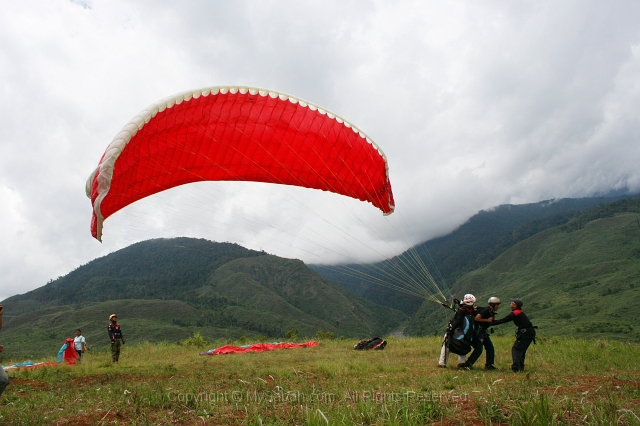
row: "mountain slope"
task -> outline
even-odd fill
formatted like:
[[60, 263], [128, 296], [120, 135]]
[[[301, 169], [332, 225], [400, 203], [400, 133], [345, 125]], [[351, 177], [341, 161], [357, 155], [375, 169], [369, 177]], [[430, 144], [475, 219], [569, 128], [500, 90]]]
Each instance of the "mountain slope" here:
[[105, 328], [109, 314], [115, 312], [126, 331], [137, 339], [153, 341], [184, 339], [198, 330], [209, 339], [257, 335], [281, 338], [290, 329], [298, 329], [301, 336], [312, 336], [319, 331], [330, 332], [337, 336], [364, 337], [388, 331], [406, 318], [402, 313], [373, 304], [322, 278], [298, 260], [286, 259], [246, 249], [233, 244], [180, 238], [144, 241], [93, 261], [38, 289], [7, 299], [1, 303], [6, 307], [5, 321], [2, 338], [9, 353], [17, 347], [33, 352], [38, 347], [22, 337], [28, 336], [51, 349], [61, 345], [60, 338], [73, 334], [75, 328], [82, 328], [86, 336], [96, 338], [99, 346], [107, 345]]
[[[525, 302], [524, 309], [540, 329], [541, 335], [568, 334], [584, 336], [605, 336], [636, 341], [640, 340], [640, 326], [636, 325], [635, 316], [632, 312], [640, 294], [640, 214], [631, 212], [596, 215], [574, 227], [572, 223], [541, 232], [514, 246], [485, 267], [472, 272], [461, 278], [451, 290], [456, 294], [473, 293], [482, 306], [490, 296], [499, 296], [504, 302], [499, 317], [508, 313], [508, 301], [510, 297], [521, 297]], [[438, 305], [425, 303], [409, 322], [406, 332], [417, 335], [442, 333], [448, 318], [452, 315]], [[510, 333], [512, 327], [500, 326], [497, 330]]]
[[[628, 196], [551, 200], [521, 205], [504, 205], [488, 210], [479, 212], [450, 234], [430, 240], [413, 248], [434, 275], [441, 288], [449, 286], [466, 273], [486, 265], [519, 242], [537, 233], [566, 223], [579, 213], [601, 204], [606, 204], [630, 197]], [[310, 267], [324, 277], [373, 302], [398, 309], [411, 316], [425, 300], [373, 284], [368, 280], [350, 276], [342, 272], [339, 266], [310, 265]], [[354, 269], [366, 271], [373, 276], [382, 265], [373, 266], [348, 265]], [[404, 253], [398, 259], [405, 257], [409, 258], [412, 254]], [[436, 272], [441, 272], [441, 280]], [[437, 265], [437, 271], [431, 265]]]
[[230, 261], [238, 258], [264, 256], [264, 252], [248, 250], [238, 245], [227, 243], [215, 243], [205, 240], [186, 238], [150, 240], [134, 244], [126, 248], [94, 260], [55, 280], [42, 287], [21, 295], [11, 297], [5, 300], [7, 306], [6, 315], [10, 316], [36, 308], [85, 302], [99, 302], [107, 300], [127, 299], [166, 299], [189, 300], [197, 296], [194, 289], [204, 284], [208, 278], [217, 268]]

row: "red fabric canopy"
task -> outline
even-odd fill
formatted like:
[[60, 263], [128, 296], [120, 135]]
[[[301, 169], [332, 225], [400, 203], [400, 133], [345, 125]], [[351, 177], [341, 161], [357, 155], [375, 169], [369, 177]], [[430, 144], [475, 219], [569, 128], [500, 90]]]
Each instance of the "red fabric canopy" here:
[[214, 349], [201, 353], [201, 355], [215, 355], [236, 353], [259, 352], [283, 349], [318, 346], [318, 341], [310, 341], [303, 343], [288, 343], [284, 342], [278, 343], [268, 343], [254, 344], [240, 347], [229, 345]]
[[385, 156], [371, 140], [353, 126], [333, 114], [316, 106], [280, 93], [244, 88], [215, 88], [178, 95], [161, 101], [143, 111], [114, 138], [87, 183], [87, 195], [91, 198], [94, 209], [91, 228], [92, 235], [100, 240], [103, 220], [126, 206], [142, 198], [176, 186], [199, 181], [251, 181], [293, 185], [329, 191], [370, 202], [386, 214], [393, 212], [394, 204]]
[[78, 360], [78, 355], [75, 349], [74, 344], [74, 338], [66, 338], [66, 342], [67, 346], [63, 354], [63, 359], [66, 364], [71, 365], [75, 365]]

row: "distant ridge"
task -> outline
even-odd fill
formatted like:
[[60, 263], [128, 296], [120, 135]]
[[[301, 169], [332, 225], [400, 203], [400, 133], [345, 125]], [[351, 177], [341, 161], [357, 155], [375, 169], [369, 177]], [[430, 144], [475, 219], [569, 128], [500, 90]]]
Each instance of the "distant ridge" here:
[[[464, 275], [451, 289], [454, 294], [474, 293], [480, 306], [485, 306], [489, 297], [496, 296], [504, 300], [499, 317], [508, 313], [508, 302], [510, 297], [521, 297], [525, 302], [524, 309], [540, 328], [540, 335], [548, 336], [561, 334], [584, 337], [605, 337], [640, 342], [640, 326], [633, 321], [636, 302], [640, 297], [640, 198], [636, 196], [597, 206], [576, 215], [567, 223], [538, 233], [511, 247], [486, 266]], [[405, 332], [411, 335], [441, 334], [451, 313], [432, 303], [424, 303], [408, 323]], [[497, 327], [499, 334], [512, 333], [513, 327]]]
[[6, 311], [2, 338], [8, 355], [36, 353], [44, 346], [47, 353], [58, 349], [64, 337], [71, 336], [76, 328], [81, 328], [90, 343], [96, 347], [107, 346], [106, 329], [109, 314], [116, 312], [125, 332], [139, 341], [177, 340], [187, 338], [197, 330], [209, 339], [246, 336], [281, 338], [290, 330], [297, 329], [300, 336], [313, 336], [319, 331], [345, 337], [364, 337], [383, 333], [398, 325], [405, 317], [402, 313], [373, 304], [322, 278], [298, 260], [286, 259], [260, 252], [246, 249], [238, 245], [190, 238], [174, 238], [143, 241], [88, 263], [38, 289], [2, 301]]
[[[637, 196], [621, 195], [616, 197], [567, 198], [520, 205], [503, 205], [479, 212], [450, 234], [430, 240], [414, 247], [427, 266], [432, 270], [429, 255], [432, 259], [449, 288], [465, 274], [488, 264], [514, 245], [542, 231], [565, 224], [578, 214], [601, 204], [607, 204], [621, 200], [637, 198]], [[373, 284], [369, 281], [352, 277], [337, 271], [335, 267], [323, 265], [310, 265], [310, 267], [324, 277], [365, 298], [379, 304], [400, 310], [409, 315], [413, 315], [425, 300]], [[349, 265], [358, 270], [358, 265]]]

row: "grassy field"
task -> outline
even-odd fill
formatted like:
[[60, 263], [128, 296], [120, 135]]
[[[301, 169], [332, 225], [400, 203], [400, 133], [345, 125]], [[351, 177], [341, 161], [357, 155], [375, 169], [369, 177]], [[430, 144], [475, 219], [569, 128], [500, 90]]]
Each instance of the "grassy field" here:
[[516, 374], [509, 371], [511, 338], [495, 337], [498, 371], [485, 372], [482, 368], [484, 354], [478, 363], [479, 368], [469, 371], [455, 370], [452, 356], [448, 370], [435, 368], [441, 340], [437, 338], [389, 338], [385, 351], [355, 352], [350, 341], [323, 341], [319, 347], [258, 353], [211, 356], [199, 356], [199, 347], [171, 344], [147, 344], [123, 347], [120, 364], [112, 364], [108, 352], [88, 353], [81, 365], [47, 367], [9, 372], [12, 383], [0, 399], [0, 423], [5, 424], [65, 424], [69, 425], [100, 424], [140, 425], [145, 424], [310, 424], [414, 425], [421, 424], [493, 424], [540, 425], [557, 424], [640, 425], [640, 351], [638, 345], [624, 342], [559, 338], [541, 338], [528, 352], [526, 372]]

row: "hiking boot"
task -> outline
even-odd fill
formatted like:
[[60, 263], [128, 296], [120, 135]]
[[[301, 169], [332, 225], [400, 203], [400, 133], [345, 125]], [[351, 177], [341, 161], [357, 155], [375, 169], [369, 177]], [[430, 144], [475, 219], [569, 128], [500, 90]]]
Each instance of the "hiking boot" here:
[[485, 370], [498, 370], [498, 368], [492, 365], [486, 365], [485, 368]]
[[473, 369], [472, 368], [472, 366], [465, 362], [466, 363], [459, 363], [457, 366], [458, 369], [469, 370]]

